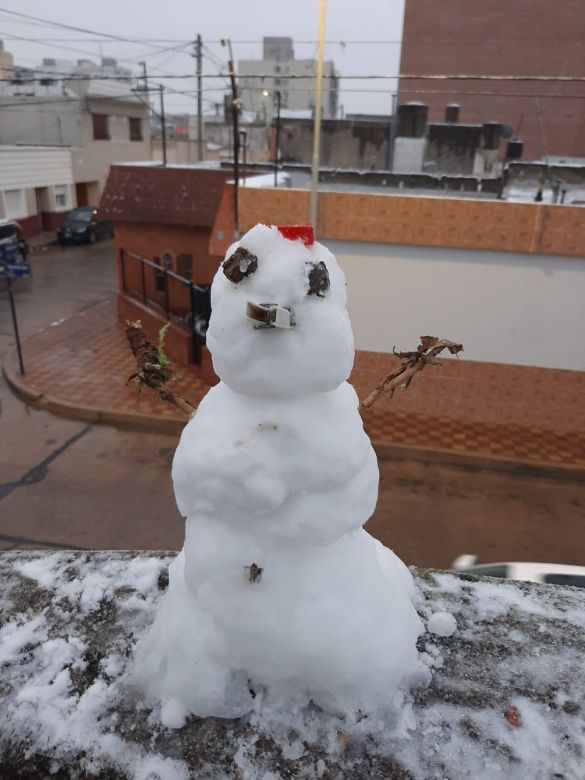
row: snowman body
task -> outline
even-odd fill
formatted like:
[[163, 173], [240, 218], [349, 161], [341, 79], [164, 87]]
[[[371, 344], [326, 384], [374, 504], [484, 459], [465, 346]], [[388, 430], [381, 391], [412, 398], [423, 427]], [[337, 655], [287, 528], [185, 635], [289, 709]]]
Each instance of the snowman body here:
[[[258, 225], [231, 247], [214, 280], [208, 343], [221, 383], [211, 389], [184, 430], [173, 462], [173, 479], [178, 508], [186, 518], [185, 545], [170, 569], [170, 586], [153, 628], [137, 649], [137, 678], [150, 696], [161, 701], [163, 723], [180, 726], [188, 713], [234, 717], [256, 708], [260, 699], [302, 706], [310, 701], [333, 713], [397, 711], [409, 683], [420, 670], [415, 643], [422, 626], [412, 604], [413, 581], [403, 562], [361, 528], [374, 511], [378, 489], [377, 458], [363, 429], [355, 391], [346, 381], [353, 363], [353, 337], [346, 309], [345, 281], [334, 257], [325, 247], [303, 238], [288, 239], [275, 228]], [[266, 315], [266, 324], [250, 318], [249, 313]], [[271, 317], [280, 327], [265, 327]]]

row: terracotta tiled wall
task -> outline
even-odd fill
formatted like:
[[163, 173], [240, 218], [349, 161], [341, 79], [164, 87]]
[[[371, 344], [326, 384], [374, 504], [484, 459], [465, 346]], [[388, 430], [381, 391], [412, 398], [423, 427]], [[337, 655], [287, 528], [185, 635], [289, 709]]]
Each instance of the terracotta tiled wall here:
[[[322, 239], [372, 242], [575, 256], [585, 256], [585, 208], [449, 198], [328, 192], [320, 192], [317, 235]], [[408, 391], [397, 393], [391, 401], [382, 398], [376, 405], [376, 415], [386, 410], [483, 425], [516, 425], [528, 429], [549, 430], [564, 434], [585, 433], [585, 372], [571, 371], [450, 359], [446, 359], [443, 367], [428, 368], [414, 380]], [[243, 233], [257, 223], [284, 224], [308, 221], [310, 195], [308, 191], [289, 189], [250, 189], [240, 190], [240, 229]], [[362, 400], [397, 363], [391, 354], [361, 351], [357, 353], [351, 380]], [[227, 186], [212, 237], [213, 253], [225, 252], [233, 234], [231, 186]], [[223, 231], [223, 241], [218, 238], [217, 228]]]
[[[537, 428], [569, 433], [576, 432], [585, 433], [585, 372], [568, 371], [522, 366], [468, 361], [447, 357], [441, 367], [428, 367], [414, 379], [407, 391], [397, 391], [392, 399], [383, 398], [376, 402], [376, 408], [436, 417], [482, 423], [514, 424], [529, 428]], [[361, 351], [357, 353], [351, 380], [362, 400], [374, 389], [378, 382], [394, 369], [399, 362], [392, 354]]]
[[[557, 206], [499, 201], [341, 192], [320, 192], [317, 233], [323, 239], [421, 245], [445, 247], [581, 256], [585, 256], [585, 209], [577, 206]], [[256, 223], [283, 224], [308, 221], [310, 194], [307, 190], [245, 188], [240, 190], [240, 231], [246, 231]]]

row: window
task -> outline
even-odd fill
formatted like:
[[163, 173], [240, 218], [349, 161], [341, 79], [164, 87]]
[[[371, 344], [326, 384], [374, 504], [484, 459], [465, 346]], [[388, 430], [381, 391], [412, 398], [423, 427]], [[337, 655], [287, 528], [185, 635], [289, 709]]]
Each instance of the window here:
[[192, 280], [192, 273], [193, 269], [192, 265], [192, 255], [188, 254], [179, 254], [178, 257], [177, 267], [178, 269], [178, 274], [182, 276], [187, 279]]
[[56, 185], [54, 189], [55, 193], [55, 200], [57, 209], [64, 209], [68, 208], [69, 204], [69, 189], [67, 185]]
[[94, 140], [110, 140], [109, 127], [109, 118], [107, 115], [99, 114], [92, 114], [93, 126], [93, 134]]
[[24, 203], [23, 190], [17, 190], [7, 190], [4, 192], [5, 208], [6, 218], [11, 218], [15, 219], [25, 216], [25, 207]]
[[143, 141], [142, 128], [142, 122], [141, 118], [137, 117], [129, 117], [129, 135], [130, 141]]
[[[165, 273], [161, 270], [155, 269], [155, 291], [163, 294], [166, 290], [166, 278]], [[153, 260], [157, 266], [161, 266], [161, 257], [154, 257]]]

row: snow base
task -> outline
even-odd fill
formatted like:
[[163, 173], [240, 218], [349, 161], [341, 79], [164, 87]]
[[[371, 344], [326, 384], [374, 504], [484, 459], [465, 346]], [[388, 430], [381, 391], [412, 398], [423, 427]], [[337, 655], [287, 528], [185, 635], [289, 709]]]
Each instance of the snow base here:
[[582, 777], [585, 752], [585, 592], [577, 589], [506, 582], [487, 578], [477, 581], [439, 572], [414, 572], [417, 612], [429, 630], [419, 639], [418, 648], [433, 672], [432, 683], [415, 689], [401, 725], [370, 717], [329, 716], [314, 705], [285, 710], [260, 698], [248, 715], [233, 720], [190, 717], [180, 729], [160, 725], [160, 712], [141, 703], [128, 683], [127, 672], [135, 643], [151, 625], [168, 581], [167, 570], [175, 555], [167, 553], [93, 552], [36, 553], [0, 553], [0, 708], [0, 777], [158, 778], [165, 780], [196, 778], [367, 778], [480, 780], [544, 780], [555, 776], [571, 780]]

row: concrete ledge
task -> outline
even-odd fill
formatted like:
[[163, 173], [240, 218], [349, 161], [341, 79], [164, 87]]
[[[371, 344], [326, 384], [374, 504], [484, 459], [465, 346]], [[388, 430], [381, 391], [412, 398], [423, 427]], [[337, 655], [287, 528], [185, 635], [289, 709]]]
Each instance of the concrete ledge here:
[[161, 727], [157, 711], [145, 705], [125, 681], [136, 639], [149, 627], [168, 582], [167, 568], [175, 553], [118, 551], [23, 552], [0, 554], [0, 598], [2, 602], [0, 689], [0, 774], [1, 778], [79, 777], [111, 779], [156, 777], [162, 780], [197, 778], [336, 778], [414, 780], [467, 780], [486, 776], [516, 780], [582, 777], [582, 740], [585, 727], [585, 590], [498, 580], [466, 578], [435, 571], [415, 570], [416, 605], [425, 626], [437, 611], [453, 615], [457, 628], [451, 636], [428, 631], [419, 638], [419, 649], [432, 673], [432, 681], [412, 690], [409, 732], [398, 733], [362, 717], [355, 729], [345, 720], [317, 710], [295, 716], [285, 710], [264, 720], [261, 709], [252, 717], [229, 720], [191, 717], [180, 730]]

